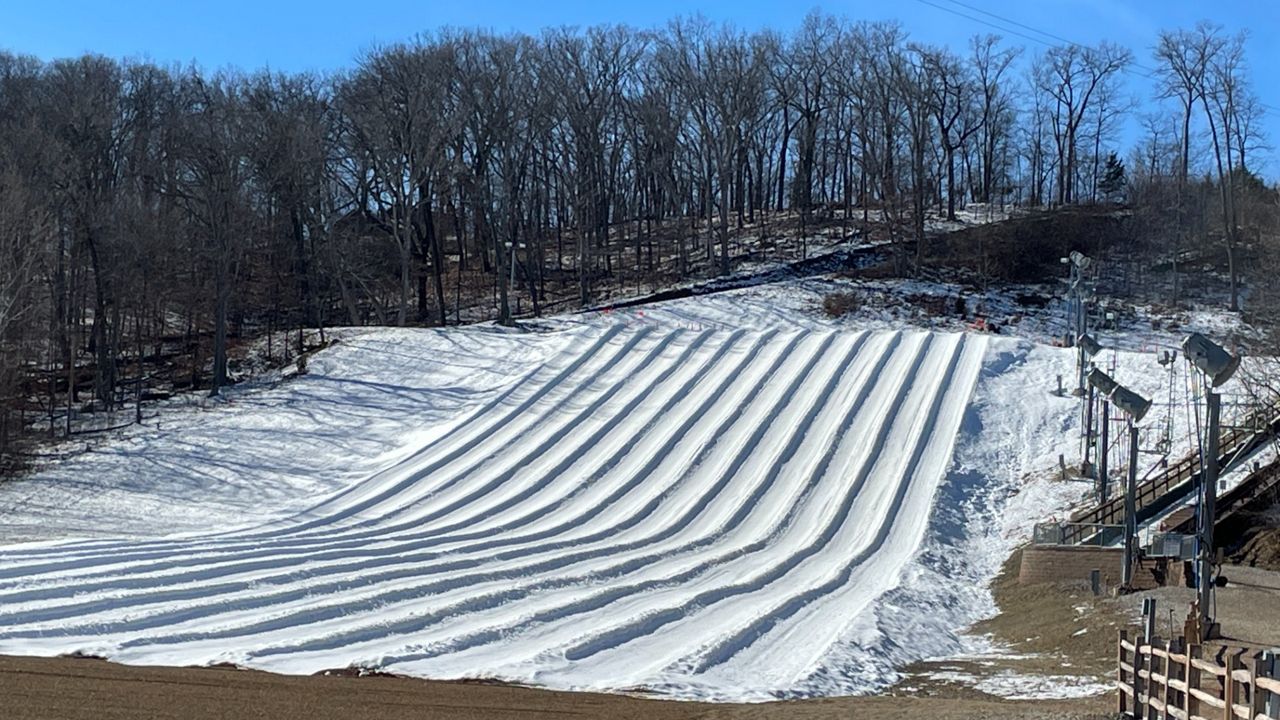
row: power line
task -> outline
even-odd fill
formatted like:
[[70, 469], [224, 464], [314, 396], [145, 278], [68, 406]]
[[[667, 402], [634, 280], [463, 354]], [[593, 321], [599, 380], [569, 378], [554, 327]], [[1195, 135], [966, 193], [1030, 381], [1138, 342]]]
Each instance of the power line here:
[[1047, 37], [1059, 42], [1078, 46], [1078, 43], [1054, 34], [983, 9], [957, 0], [945, 0], [952, 4], [995, 18], [1009, 24], [1020, 27], [1043, 36]]
[[1034, 37], [1012, 29], [998, 25], [992, 22], [975, 17], [946, 6], [936, 3], [930, 0], [915, 0], [918, 2], [935, 8], [970, 20], [1018, 37], [1047, 46], [1052, 46], [1052, 43], [1040, 38]]
[[[996, 18], [1013, 25], [1024, 28], [1055, 40], [1084, 50], [1086, 46], [1074, 41], [997, 14], [968, 4], [959, 0], [945, 0], [946, 2]], [[1136, 62], [1130, 62], [1132, 66], [1148, 73], [1148, 77], [1159, 71], [1155, 69]]]
[[[1030, 31], [1069, 45], [1084, 49], [1084, 45], [1066, 38], [1054, 34], [969, 4], [960, 0], [943, 0], [954, 5], [995, 18], [1009, 24], [1026, 29]], [[1130, 65], [1146, 72], [1146, 77], [1151, 77], [1159, 73], [1158, 69], [1136, 62], [1131, 62]], [[1259, 106], [1280, 116], [1280, 108], [1259, 101]], [[925, 4], [928, 4], [969, 19], [976, 19], [969, 16], [929, 2]], [[1124, 72], [1130, 72], [1129, 68], [1125, 67]], [[997, 26], [988, 24], [993, 27]]]
[[[1020, 27], [1048, 38], [1056, 42], [1082, 49], [1088, 49], [1085, 45], [989, 11], [970, 5], [959, 0], [941, 0], [991, 17], [1014, 26]], [[1022, 33], [973, 16], [950, 7], [936, 3], [931, 0], [915, 0], [921, 3], [935, 8], [1018, 36], [1046, 46], [1053, 46], [1054, 42]], [[1125, 66], [1123, 71], [1129, 73], [1133, 72], [1131, 68], [1137, 68], [1148, 73], [1147, 77], [1158, 72], [1154, 69], [1132, 61]]]
[[[1077, 42], [1007, 17], [958, 0], [940, 0], [995, 19], [1007, 24], [1027, 30], [1057, 42], [1083, 49], [1087, 47]], [[921, 3], [949, 13], [1046, 46], [1054, 45], [1047, 40], [1029, 35], [974, 16], [930, 0], [915, 0]], [[1146, 73], [1140, 77], [1150, 78], [1159, 73], [1157, 69], [1140, 63], [1131, 61], [1121, 71], [1134, 75], [1134, 68]], [[1280, 108], [1259, 101], [1259, 106], [1265, 110], [1280, 117]]]

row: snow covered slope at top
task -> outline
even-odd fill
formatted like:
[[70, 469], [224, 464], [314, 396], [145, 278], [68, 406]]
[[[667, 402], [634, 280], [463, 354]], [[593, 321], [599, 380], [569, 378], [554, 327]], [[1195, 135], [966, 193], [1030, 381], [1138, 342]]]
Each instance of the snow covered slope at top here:
[[448, 429], [448, 421], [511, 384], [578, 339], [572, 332], [529, 334], [478, 328], [455, 331], [416, 329], [344, 329], [333, 332], [341, 341], [312, 359], [308, 375], [279, 385], [276, 374], [226, 390], [224, 399], [208, 400], [201, 394], [183, 395], [161, 408], [158, 420], [125, 429], [100, 447], [59, 462], [17, 482], [0, 483], [0, 542], [94, 536], [143, 536], [231, 529], [284, 517], [366, 477]]
[[483, 402], [455, 426], [379, 472], [288, 519], [256, 530], [180, 540], [100, 541], [8, 548], [0, 565], [0, 652], [92, 652], [128, 662], [188, 664], [225, 661], [288, 672], [309, 672], [356, 664], [433, 677], [493, 676], [560, 687], [615, 689], [646, 685], [689, 697], [758, 698], [803, 691], [833, 634], [892, 586], [919, 543], [985, 352], [983, 337], [906, 333], [658, 329], [657, 325], [614, 323], [582, 329], [578, 347], [538, 366], [531, 376]]
[[[555, 687], [621, 690], [641, 686], [688, 698], [744, 700], [871, 691], [890, 681], [901, 662], [965, 649], [958, 630], [991, 610], [985, 583], [1032, 522], [1061, 509], [1085, 487], [1023, 480], [1077, 446], [1078, 402], [1050, 394], [1054, 376], [1072, 372], [1071, 351], [979, 335], [841, 329], [755, 290], [545, 324], [543, 333], [509, 333], [493, 329], [353, 331], [312, 361], [310, 374], [274, 387], [244, 389], [211, 410], [167, 414], [163, 429], [142, 431], [20, 483], [0, 488], [6, 520], [23, 535], [101, 537], [0, 547], [0, 653], [84, 652], [136, 663], [235, 663], [290, 673], [355, 665], [430, 677], [494, 677]], [[1121, 355], [1127, 376], [1150, 359]], [[183, 537], [117, 538], [175, 531]]]

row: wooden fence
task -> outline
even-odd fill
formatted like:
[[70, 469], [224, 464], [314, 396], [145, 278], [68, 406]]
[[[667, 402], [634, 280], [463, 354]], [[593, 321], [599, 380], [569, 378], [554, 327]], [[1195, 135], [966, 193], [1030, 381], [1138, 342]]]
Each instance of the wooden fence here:
[[1179, 644], [1144, 644], [1140, 641], [1130, 641], [1127, 632], [1121, 630], [1118, 645], [1118, 710], [1122, 717], [1188, 720], [1273, 720], [1280, 717], [1280, 670], [1274, 661], [1257, 656], [1248, 656], [1243, 661], [1240, 654], [1224, 653], [1222, 661], [1202, 657], [1203, 647], [1191, 645], [1182, 650]]

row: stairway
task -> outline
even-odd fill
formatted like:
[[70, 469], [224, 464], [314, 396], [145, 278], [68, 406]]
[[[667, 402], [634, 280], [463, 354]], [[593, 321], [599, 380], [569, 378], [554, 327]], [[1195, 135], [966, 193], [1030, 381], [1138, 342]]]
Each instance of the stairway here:
[[[1255, 499], [1280, 485], [1280, 458], [1251, 472], [1240, 484], [1218, 497], [1215, 507], [1215, 525], [1229, 519]], [[1195, 533], [1196, 528], [1195, 511], [1194, 507], [1184, 507], [1170, 514], [1161, 524], [1161, 529], [1166, 532], [1185, 534]]]
[[[1192, 452], [1177, 463], [1138, 485], [1134, 496], [1138, 523], [1146, 521], [1172, 506], [1188, 498], [1195, 487], [1201, 469], [1198, 453]], [[1123, 495], [1117, 495], [1100, 504], [1075, 512], [1062, 529], [1061, 544], [1105, 541], [1108, 534], [1115, 534], [1114, 527], [1123, 525], [1125, 520], [1125, 499]], [[1254, 415], [1242, 426], [1225, 428], [1220, 435], [1218, 466], [1220, 473], [1228, 469], [1236, 461], [1249, 455], [1280, 430], [1280, 414], [1273, 410], [1265, 415]]]

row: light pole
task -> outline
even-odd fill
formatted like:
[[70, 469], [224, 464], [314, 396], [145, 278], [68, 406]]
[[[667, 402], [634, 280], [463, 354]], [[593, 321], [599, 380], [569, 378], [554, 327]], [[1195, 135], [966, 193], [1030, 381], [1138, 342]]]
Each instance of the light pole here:
[[1066, 325], [1062, 340], [1066, 343], [1068, 347], [1074, 342], [1075, 336], [1073, 330], [1076, 326], [1074, 315], [1075, 292], [1076, 282], [1076, 268], [1069, 257], [1060, 257], [1060, 263], [1068, 268], [1067, 310]]
[[1218, 474], [1220, 409], [1220, 395], [1215, 389], [1229, 380], [1240, 364], [1240, 357], [1232, 355], [1222, 347], [1200, 334], [1192, 333], [1185, 338], [1182, 347], [1185, 358], [1203, 374], [1206, 384], [1207, 424], [1205, 441], [1202, 445], [1200, 483], [1197, 518], [1197, 560], [1196, 577], [1201, 631], [1207, 638], [1213, 621], [1209, 610], [1213, 592], [1212, 569], [1214, 550], [1214, 528]]
[[1124, 549], [1121, 586], [1125, 591], [1132, 588], [1134, 561], [1136, 557], [1137, 536], [1136, 499], [1137, 470], [1139, 445], [1137, 424], [1148, 412], [1152, 404], [1150, 400], [1119, 384], [1109, 376], [1095, 368], [1089, 374], [1088, 383], [1126, 416], [1129, 435], [1129, 466], [1125, 492]]
[[[1093, 475], [1090, 463], [1090, 451], [1094, 438], [1093, 427], [1094, 387], [1082, 379], [1080, 384], [1086, 388], [1083, 423], [1084, 427], [1081, 473], [1085, 478]], [[1086, 333], [1079, 335], [1076, 342], [1081, 363], [1088, 362], [1089, 368], [1093, 369], [1092, 358], [1098, 354], [1103, 348], [1091, 335]]]
[[1109, 412], [1110, 406], [1105, 397], [1119, 385], [1105, 373], [1095, 367], [1090, 372], [1087, 378], [1091, 393], [1097, 391], [1102, 398], [1102, 417], [1100, 439], [1100, 445], [1098, 453], [1098, 470], [1096, 486], [1096, 491], [1099, 504], [1106, 502], [1109, 489], [1108, 466], [1109, 444]]
[[1082, 476], [1089, 477], [1093, 475], [1090, 459], [1090, 446], [1093, 441], [1093, 394], [1086, 381], [1090, 360], [1102, 347], [1089, 335], [1085, 300], [1083, 274], [1092, 264], [1092, 258], [1078, 251], [1071, 251], [1068, 256], [1060, 258], [1061, 263], [1068, 266], [1069, 272], [1068, 310], [1066, 341], [1076, 348], [1077, 382], [1072, 394], [1082, 398], [1081, 418], [1084, 430], [1083, 437], [1082, 461], [1080, 471]]
[[[1073, 251], [1066, 257], [1060, 258], [1060, 262], [1069, 266], [1068, 334], [1067, 341], [1078, 347], [1078, 339], [1087, 333], [1087, 314], [1085, 310], [1083, 280], [1083, 273], [1091, 265], [1092, 259], [1077, 251]], [[1082, 353], [1078, 353], [1077, 384], [1076, 395], [1083, 395], [1085, 388], [1085, 359]]]

